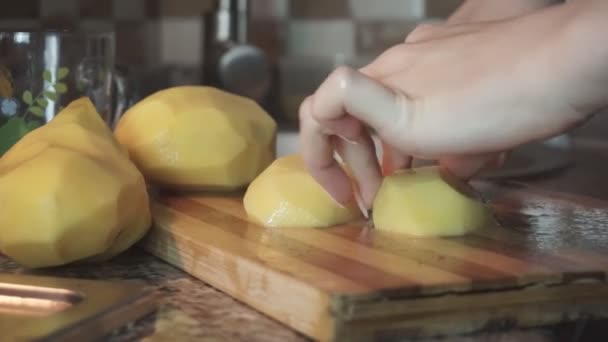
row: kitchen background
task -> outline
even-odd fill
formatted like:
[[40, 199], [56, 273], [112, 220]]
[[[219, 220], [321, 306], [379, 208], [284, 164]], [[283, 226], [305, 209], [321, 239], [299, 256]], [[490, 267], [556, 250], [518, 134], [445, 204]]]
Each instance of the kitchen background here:
[[[420, 22], [440, 20], [456, 9], [462, 0], [284, 0], [257, 0], [248, 2], [249, 14], [246, 18], [250, 43], [262, 50], [271, 67], [271, 85], [266, 96], [259, 101], [282, 123], [293, 126], [296, 122], [297, 107], [302, 98], [312, 91], [334, 66], [345, 63], [357, 66], [364, 64], [388, 47], [402, 40]], [[20, 0], [16, 2], [4, 0], [0, 14], [0, 29], [13, 29], [37, 27], [57, 29], [68, 28], [80, 28], [92, 30], [112, 30], [116, 31], [117, 63], [127, 70], [133, 86], [141, 97], [163, 87], [185, 84], [211, 83], [206, 67], [217, 53], [217, 46], [211, 45], [212, 19], [221, 0]], [[608, 127], [608, 116], [597, 117], [576, 131], [576, 135], [588, 138], [603, 138]]]

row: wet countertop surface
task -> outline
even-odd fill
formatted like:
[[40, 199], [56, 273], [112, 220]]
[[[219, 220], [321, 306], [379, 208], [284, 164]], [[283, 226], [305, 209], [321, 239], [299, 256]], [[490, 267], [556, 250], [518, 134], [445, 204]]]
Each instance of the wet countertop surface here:
[[[25, 270], [0, 255], [0, 272], [44, 274], [42, 275], [109, 280], [133, 280], [140, 281], [154, 288], [160, 295], [160, 305], [158, 311], [139, 321], [130, 323], [103, 340], [110, 341], [308, 341], [305, 337], [207, 285], [137, 248], [132, 250], [106, 263], [99, 265], [76, 265], [35, 272]], [[578, 193], [608, 200], [608, 150], [594, 149], [577, 150], [574, 165], [566, 169], [539, 177], [523, 180], [547, 189]], [[608, 334], [605, 322], [580, 322], [564, 326], [518, 331], [505, 331], [432, 341], [468, 342], [481, 341], [495, 342], [518, 341], [599, 341]]]

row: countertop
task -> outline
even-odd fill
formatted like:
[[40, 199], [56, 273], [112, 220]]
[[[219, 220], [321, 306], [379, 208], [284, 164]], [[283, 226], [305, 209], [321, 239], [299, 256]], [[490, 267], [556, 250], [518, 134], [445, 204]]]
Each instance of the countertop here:
[[[139, 321], [131, 323], [108, 336], [104, 341], [283, 341], [308, 341], [305, 337], [274, 321], [226, 295], [135, 247], [126, 253], [106, 263], [94, 266], [88, 265], [76, 265], [34, 272], [45, 275], [110, 280], [135, 280], [142, 281], [156, 289], [161, 296], [158, 312]], [[597, 198], [608, 199], [608, 151], [597, 147], [593, 149], [579, 149], [575, 156], [575, 164], [557, 172], [523, 180], [548, 189], [571, 192], [593, 196]], [[469, 342], [546, 341], [604, 341], [608, 333], [605, 322], [579, 322], [578, 324], [529, 330], [496, 332], [471, 336], [429, 341]], [[35, 273], [23, 269], [0, 255], [0, 272], [25, 273]]]

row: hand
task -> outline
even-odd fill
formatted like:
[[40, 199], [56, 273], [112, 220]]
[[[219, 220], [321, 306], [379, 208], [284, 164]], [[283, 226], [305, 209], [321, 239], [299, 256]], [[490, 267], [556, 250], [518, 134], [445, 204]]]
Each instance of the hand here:
[[[338, 151], [351, 169], [366, 205], [370, 207], [381, 180], [381, 173], [367, 126], [373, 129], [381, 140], [392, 147], [397, 162], [406, 165], [410, 157], [439, 160], [440, 164], [465, 178], [491, 163], [495, 163], [496, 154], [522, 144], [560, 134], [588, 117], [597, 103], [596, 82], [578, 82], [588, 69], [573, 67], [581, 64], [598, 66], [596, 59], [604, 56], [568, 51], [555, 59], [564, 46], [557, 37], [572, 37], [566, 29], [569, 18], [563, 4], [528, 16], [501, 21], [426, 28], [413, 32], [404, 43], [391, 48], [366, 67], [358, 71], [342, 66], [333, 72], [310, 98], [305, 100], [300, 108], [302, 155], [313, 177], [340, 203], [349, 202], [353, 191], [351, 183], [334, 158], [334, 150]], [[458, 170], [460, 165], [468, 165], [469, 170]]]

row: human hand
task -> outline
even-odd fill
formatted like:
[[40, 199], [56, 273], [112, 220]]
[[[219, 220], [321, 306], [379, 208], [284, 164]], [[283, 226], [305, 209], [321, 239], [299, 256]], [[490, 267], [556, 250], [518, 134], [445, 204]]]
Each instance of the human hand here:
[[332, 155], [336, 149], [350, 167], [359, 187], [366, 206], [370, 207], [381, 180], [381, 172], [367, 127], [372, 128], [381, 140], [392, 147], [394, 163], [404, 167], [412, 157], [437, 160], [440, 164], [463, 178], [469, 177], [487, 165], [495, 163], [497, 154], [519, 145], [559, 134], [582, 121], [593, 111], [589, 100], [594, 91], [590, 85], [572, 88], [574, 79], [580, 79], [580, 70], [572, 65], [594, 62], [587, 57], [572, 51], [565, 60], [555, 58], [557, 39], [563, 32], [568, 16], [557, 6], [539, 13], [510, 20], [425, 28], [413, 32], [404, 43], [391, 48], [366, 67], [358, 71], [345, 67], [339, 68], [331, 74], [312, 96], [305, 100], [300, 109], [302, 155], [313, 177], [340, 203], [349, 202], [353, 191], [351, 183]]

